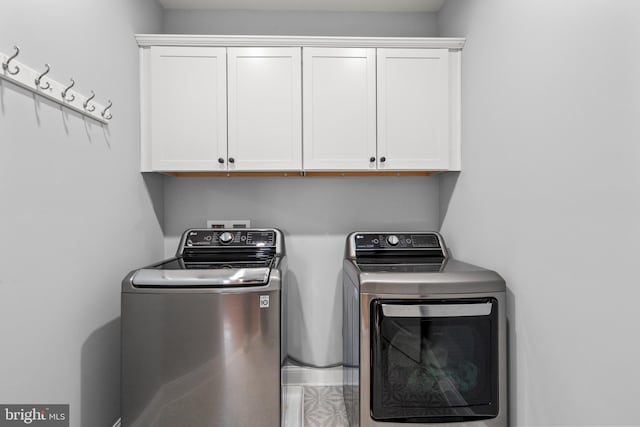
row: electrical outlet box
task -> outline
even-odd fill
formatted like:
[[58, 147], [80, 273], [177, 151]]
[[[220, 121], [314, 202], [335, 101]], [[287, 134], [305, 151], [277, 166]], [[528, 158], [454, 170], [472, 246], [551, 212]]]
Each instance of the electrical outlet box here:
[[251, 226], [251, 220], [207, 220], [207, 228], [222, 229], [232, 229], [237, 228], [235, 229], [250, 228]]

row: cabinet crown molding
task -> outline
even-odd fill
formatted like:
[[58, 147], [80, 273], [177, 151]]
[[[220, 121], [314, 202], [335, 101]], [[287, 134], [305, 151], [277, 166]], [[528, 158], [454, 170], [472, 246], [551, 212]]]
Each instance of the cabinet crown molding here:
[[349, 37], [327, 36], [263, 36], [241, 35], [189, 35], [167, 34], [137, 34], [135, 38], [139, 47], [160, 46], [210, 46], [233, 47], [243, 46], [256, 47], [285, 47], [292, 46], [315, 47], [365, 47], [388, 48], [437, 48], [457, 50], [464, 48], [466, 38], [422, 37]]

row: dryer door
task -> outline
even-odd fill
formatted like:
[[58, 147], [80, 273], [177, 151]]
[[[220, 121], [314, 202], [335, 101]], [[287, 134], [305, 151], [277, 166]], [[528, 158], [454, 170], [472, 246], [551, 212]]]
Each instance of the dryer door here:
[[494, 418], [498, 413], [498, 301], [493, 298], [473, 299], [419, 300], [373, 300], [371, 308], [371, 417], [379, 421], [422, 422], [442, 422], [465, 421]]

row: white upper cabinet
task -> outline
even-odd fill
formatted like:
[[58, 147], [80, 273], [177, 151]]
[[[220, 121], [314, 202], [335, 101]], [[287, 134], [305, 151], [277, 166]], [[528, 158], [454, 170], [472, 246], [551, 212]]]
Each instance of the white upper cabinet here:
[[378, 49], [377, 54], [378, 88], [378, 121], [378, 164], [380, 169], [399, 170], [450, 170], [449, 99], [449, 51], [444, 49]]
[[151, 143], [147, 148], [150, 161], [149, 170], [170, 171], [215, 171], [225, 167], [218, 159], [226, 159], [227, 140], [226, 89], [226, 49], [218, 47], [174, 47], [152, 46], [149, 53], [149, 91], [143, 99], [143, 107], [148, 115], [147, 127], [142, 132], [148, 132]]
[[288, 48], [266, 48], [238, 47], [228, 49], [228, 171], [239, 171], [301, 170], [302, 166], [301, 69], [300, 47]]
[[460, 170], [460, 71], [460, 61], [464, 38], [242, 36], [137, 35], [141, 51], [141, 170], [170, 173], [209, 172], [226, 174], [236, 172], [315, 173], [320, 174], [345, 172], [427, 174], [433, 171]]
[[376, 170], [376, 107], [375, 48], [303, 48], [304, 148], [304, 170]]

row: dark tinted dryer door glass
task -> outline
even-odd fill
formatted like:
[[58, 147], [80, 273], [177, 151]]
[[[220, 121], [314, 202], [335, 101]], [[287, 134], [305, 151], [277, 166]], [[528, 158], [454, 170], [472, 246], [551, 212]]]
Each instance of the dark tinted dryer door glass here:
[[459, 421], [485, 419], [497, 416], [498, 368], [497, 300], [490, 298], [478, 299], [450, 300], [376, 300], [372, 302], [372, 312], [371, 415], [375, 420], [427, 422]]

